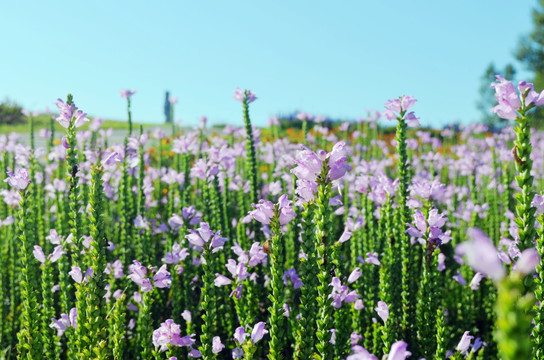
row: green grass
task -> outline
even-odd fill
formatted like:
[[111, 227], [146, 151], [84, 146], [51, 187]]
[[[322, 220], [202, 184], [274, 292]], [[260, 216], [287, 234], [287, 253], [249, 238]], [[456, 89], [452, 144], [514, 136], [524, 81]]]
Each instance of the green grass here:
[[[0, 134], [8, 134], [13, 132], [20, 133], [28, 133], [30, 128], [29, 122], [24, 124], [10, 125], [0, 124]], [[34, 127], [37, 136], [40, 129], [46, 128], [50, 129], [50, 123], [51, 115], [42, 114], [34, 118]], [[101, 127], [102, 129], [106, 129], [113, 128], [114, 130], [119, 129], [127, 129], [128, 125], [126, 121], [105, 120]], [[65, 132], [64, 128], [58, 124], [58, 122], [54, 121], [55, 132]], [[142, 124], [144, 128], [160, 126], [160, 124]], [[90, 121], [80, 128], [82, 130], [88, 130]], [[136, 130], [140, 124], [134, 123], [133, 126]]]

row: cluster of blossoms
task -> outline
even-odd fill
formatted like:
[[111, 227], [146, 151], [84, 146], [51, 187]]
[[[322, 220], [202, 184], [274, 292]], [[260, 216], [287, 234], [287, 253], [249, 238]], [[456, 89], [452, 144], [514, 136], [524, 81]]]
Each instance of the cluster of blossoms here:
[[159, 270], [154, 273], [152, 280], [153, 280], [153, 284], [151, 283], [151, 279], [147, 277], [148, 269], [135, 259], [129, 267], [130, 274], [128, 276], [129, 280], [130, 279], [139, 286], [142, 292], [149, 292], [153, 290], [153, 285], [158, 288], [169, 288], [171, 284], [171, 278], [170, 274], [166, 268], [166, 264], [163, 264]]
[[131, 99], [129, 98], [134, 95], [137, 91], [134, 89], [130, 90], [128, 89], [124, 89], [120, 91], [120, 94], [121, 98]]
[[535, 91], [532, 83], [528, 83], [524, 81], [520, 81], [518, 85], [519, 95], [512, 82], [505, 79], [501, 75], [496, 75], [497, 82], [492, 84], [491, 86], [495, 91], [495, 97], [498, 103], [496, 106], [491, 109], [491, 112], [496, 114], [503, 119], [514, 120], [519, 117], [519, 112], [522, 108], [527, 109], [537, 106], [544, 105], [544, 91], [538, 93]]
[[31, 182], [29, 173], [27, 169], [23, 168], [16, 168], [15, 173], [11, 172], [7, 172], [8, 177], [4, 181], [14, 188], [20, 191], [24, 191]]
[[183, 227], [187, 223], [192, 226], [200, 223], [201, 221], [202, 214], [195, 209], [193, 205], [189, 207], [184, 207], [182, 210], [181, 216], [174, 213], [168, 221], [168, 224], [172, 230], [176, 231]]
[[52, 322], [49, 327], [57, 330], [57, 336], [60, 337], [64, 334], [67, 329], [71, 327], [75, 329], [77, 328], [77, 308], [72, 308], [68, 314], [61, 314], [61, 316], [58, 320], [53, 318]]
[[340, 308], [343, 303], [349, 303], [356, 302], [354, 307], [358, 310], [362, 309], [363, 307], [362, 301], [358, 300], [360, 296], [359, 296], [355, 290], [350, 291], [348, 287], [342, 284], [339, 278], [333, 277], [331, 284], [332, 288], [332, 292], [328, 297], [333, 299], [332, 306], [336, 308]]
[[174, 323], [173, 319], [167, 319], [159, 328], [153, 331], [152, 337], [153, 345], [161, 351], [163, 352], [174, 346], [179, 347], [190, 347], [189, 357], [201, 357], [200, 352], [191, 346], [195, 343], [194, 334], [181, 337], [181, 330], [179, 325]]
[[434, 245], [444, 244], [450, 241], [451, 239], [449, 230], [444, 233], [441, 228], [444, 226], [447, 220], [444, 213], [438, 213], [438, 209], [431, 209], [426, 220], [421, 210], [415, 210], [413, 217], [414, 221], [414, 225], [408, 223], [408, 228], [406, 231], [409, 235], [419, 239], [424, 239]]
[[[263, 200], [261, 199], [257, 204], [253, 204], [255, 210], [250, 211], [248, 214], [247, 219], [251, 218], [251, 217], [265, 225], [269, 225], [274, 216], [275, 209], [275, 205], [271, 201]], [[280, 225], [285, 225], [289, 223], [296, 215], [291, 205], [291, 201], [289, 200], [287, 195], [283, 194], [278, 200], [277, 208], [278, 214], [278, 220]]]
[[[333, 146], [332, 152], [328, 153], [323, 150], [316, 153], [306, 147], [297, 153], [295, 161], [296, 167], [290, 171], [297, 177], [296, 186], [296, 193], [304, 202], [308, 202], [314, 200], [314, 194], [317, 190], [318, 182], [327, 180], [332, 182], [341, 179], [351, 167], [347, 163], [348, 158], [345, 143], [339, 142]], [[326, 179], [318, 179], [324, 169], [323, 164], [326, 164]]]
[[413, 112], [405, 113], [413, 106], [417, 100], [412, 96], [403, 96], [397, 99], [388, 100], [385, 104], [386, 111], [382, 114], [389, 120], [401, 119], [406, 121], [407, 125], [412, 127], [419, 126], [420, 124], [418, 119]]
[[79, 128], [89, 121], [87, 114], [80, 110], [73, 104], [69, 105], [59, 98], [56, 103], [55, 103], [59, 111], [59, 115], [56, 119], [59, 124], [65, 128], [69, 128], [73, 118], [73, 124], [75, 128]]
[[301, 280], [298, 274], [294, 268], [290, 268], [290, 269], [284, 272], [283, 275], [283, 281], [285, 286], [288, 286], [288, 280], [290, 280], [292, 284], [294, 289], [298, 289], [304, 287], [304, 283]]
[[38, 245], [35, 245], [34, 248], [33, 254], [34, 256], [40, 263], [45, 264], [46, 260], [52, 263], [56, 262], [65, 252], [62, 245], [57, 245], [53, 250], [53, 252], [46, 257], [44, 253], [42, 248]]
[[232, 355], [233, 359], [244, 358], [244, 352], [242, 348], [247, 337], [250, 336], [251, 344], [254, 345], [262, 339], [268, 332], [265, 328], [266, 324], [263, 322], [258, 322], [253, 328], [251, 334], [246, 333], [244, 327], [241, 326], [236, 329], [233, 336], [237, 347], [232, 351]]
[[220, 236], [220, 230], [214, 233], [206, 222], [201, 222], [200, 227], [196, 230], [189, 230], [190, 234], [185, 236], [188, 241], [199, 249], [209, 249], [214, 253], [221, 250], [227, 239]]
[[[475, 228], [468, 229], [468, 236], [469, 240], [456, 246], [455, 251], [458, 257], [464, 256], [468, 265], [476, 271], [486, 276], [495, 281], [499, 281], [506, 276], [506, 270], [504, 265], [504, 261], [499, 252], [489, 237], [479, 229]], [[513, 265], [513, 270], [522, 274], [527, 275], [532, 273], [540, 262], [540, 256], [535, 248], [527, 248], [519, 254], [518, 261]]]
[[263, 246], [261, 246], [259, 242], [254, 242], [251, 247], [249, 251], [244, 251], [240, 245], [235, 242], [234, 246], [231, 247], [231, 249], [238, 257], [238, 262], [245, 264], [249, 267], [254, 267], [266, 261], [267, 257], [266, 251], [265, 253]]
[[176, 243], [172, 246], [172, 250], [171, 252], [167, 252], [163, 258], [162, 259], [163, 262], [167, 264], [178, 264], [183, 261], [189, 256], [189, 252], [187, 248], [181, 248], [181, 246], [177, 243]]
[[[225, 266], [232, 276], [237, 285], [237, 287], [231, 292], [230, 296], [236, 295], [236, 298], [240, 299], [241, 297], [243, 287], [242, 282], [250, 276], [244, 263], [237, 263], [234, 259], [229, 259], [227, 264]], [[217, 273], [214, 283], [217, 286], [231, 285], [232, 281], [231, 279], [221, 274]]]
[[236, 100], [240, 102], [244, 102], [247, 98], [247, 102], [249, 103], [253, 102], [257, 99], [256, 95], [249, 90], [245, 89], [247, 90], [242, 91], [240, 88], [236, 88], [233, 97]]

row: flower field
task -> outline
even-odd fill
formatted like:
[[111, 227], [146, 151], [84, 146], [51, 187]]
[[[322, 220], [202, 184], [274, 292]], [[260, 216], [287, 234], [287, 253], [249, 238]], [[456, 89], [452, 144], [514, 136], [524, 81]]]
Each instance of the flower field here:
[[[498, 104], [490, 111], [512, 122], [498, 133], [490, 133], [480, 124], [434, 131], [420, 131], [415, 97], [405, 96], [386, 101], [384, 109], [356, 123], [331, 124], [305, 113], [298, 113], [301, 129], [288, 128], [274, 117], [265, 130], [251, 126], [250, 105], [259, 99], [250, 91], [237, 89], [233, 98], [241, 103], [242, 128], [206, 129], [205, 118], [196, 129], [149, 130], [132, 126], [131, 104], [136, 91], [123, 90], [120, 95], [127, 100], [128, 134], [123, 143], [113, 143], [97, 118], [90, 121], [71, 96], [56, 102], [59, 113], [52, 118], [66, 131], [41, 130], [45, 148], [35, 146], [35, 132], [30, 112], [30, 145], [23, 145], [16, 135], [0, 136], [0, 351], [0, 359], [286, 359], [309, 360], [493, 359], [516, 360], [544, 360], [544, 268], [539, 260], [544, 251], [544, 133], [530, 128], [531, 109], [544, 104], [544, 93], [535, 92], [532, 85], [521, 81], [517, 87], [499, 76], [493, 86]], [[394, 138], [384, 135], [383, 125], [396, 125]], [[80, 130], [88, 121], [90, 130]]]

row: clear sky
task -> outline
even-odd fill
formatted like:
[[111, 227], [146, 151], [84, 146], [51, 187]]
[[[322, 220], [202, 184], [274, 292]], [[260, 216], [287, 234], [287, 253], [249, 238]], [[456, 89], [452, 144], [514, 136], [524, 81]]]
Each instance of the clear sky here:
[[168, 90], [180, 99], [175, 109], [175, 119], [181, 118], [184, 125], [195, 125], [202, 114], [208, 116], [210, 123], [227, 123], [241, 125], [241, 105], [231, 97], [236, 86], [253, 90], [259, 99], [250, 107], [254, 124], [264, 125], [269, 116], [300, 110], [329, 117], [354, 119], [363, 115], [370, 109], [382, 109], [385, 101], [403, 94], [412, 95], [419, 99], [414, 109], [424, 125], [439, 126], [452, 121], [473, 122], [480, 118], [475, 107], [481, 75], [491, 61], [501, 68], [509, 62], [516, 64], [513, 54], [520, 36], [532, 30], [531, 11], [537, 0], [458, 0], [454, 1], [420, 0], [374, 0], [330, 1], [304, 0], [244, 1], [143, 1], [139, 0], [91, 1], [6, 1], [0, 1], [0, 32], [2, 36], [0, 56], [0, 100], [8, 98], [31, 110], [54, 108], [53, 101], [72, 92], [77, 105], [90, 115], [113, 119], [125, 119], [125, 101], [118, 96], [122, 88], [138, 89], [133, 98], [133, 117], [136, 122], [163, 122], [164, 91]]

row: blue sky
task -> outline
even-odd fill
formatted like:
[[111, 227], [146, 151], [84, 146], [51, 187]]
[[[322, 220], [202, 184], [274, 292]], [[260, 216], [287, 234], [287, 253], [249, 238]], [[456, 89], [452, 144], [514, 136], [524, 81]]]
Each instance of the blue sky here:
[[164, 90], [180, 98], [174, 114], [186, 125], [195, 125], [202, 114], [208, 116], [210, 123], [241, 124], [241, 106], [231, 96], [236, 87], [252, 89], [259, 99], [251, 107], [252, 120], [258, 125], [264, 125], [270, 116], [299, 110], [336, 118], [356, 119], [371, 109], [382, 109], [385, 101], [403, 94], [412, 95], [419, 99], [414, 109], [424, 125], [439, 126], [452, 121], [471, 122], [480, 119], [475, 107], [481, 76], [490, 61], [501, 67], [510, 62], [516, 63], [513, 54], [520, 36], [532, 30], [531, 11], [537, 0], [471, 0], [445, 1], [427, 0], [293, 1], [29, 1], [0, 2], [0, 31], [3, 35], [0, 63], [0, 101], [7, 97], [32, 110], [53, 107], [54, 99], [73, 93], [76, 104], [90, 115], [113, 119], [125, 119], [125, 102], [118, 95], [122, 88], [138, 89], [133, 101], [133, 116], [136, 122], [163, 122]]

